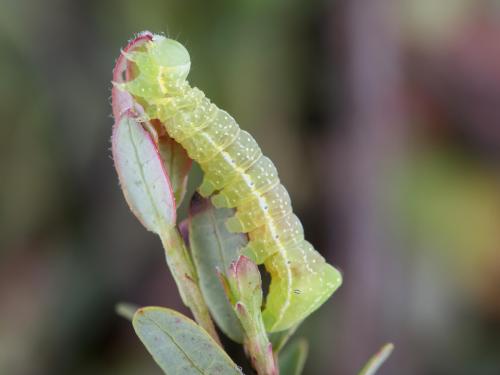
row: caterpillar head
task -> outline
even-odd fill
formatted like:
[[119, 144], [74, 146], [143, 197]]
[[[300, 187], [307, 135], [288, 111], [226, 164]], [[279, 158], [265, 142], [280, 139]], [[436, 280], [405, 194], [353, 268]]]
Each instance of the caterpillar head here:
[[190, 57], [188, 51], [183, 45], [176, 41], [162, 36], [154, 36], [152, 42], [148, 44], [148, 52], [153, 64], [157, 65], [161, 73], [163, 73], [164, 79], [175, 78], [186, 79], [190, 69]]
[[151, 41], [147, 42], [142, 50], [125, 53], [126, 58], [134, 63], [135, 67], [135, 74], [134, 80], [118, 84], [119, 88], [127, 91], [136, 97], [140, 97], [147, 102], [151, 102], [155, 99], [175, 93], [186, 79], [190, 69], [190, 57], [188, 52], [184, 46], [175, 40], [163, 37], [164, 36], [154, 35]]

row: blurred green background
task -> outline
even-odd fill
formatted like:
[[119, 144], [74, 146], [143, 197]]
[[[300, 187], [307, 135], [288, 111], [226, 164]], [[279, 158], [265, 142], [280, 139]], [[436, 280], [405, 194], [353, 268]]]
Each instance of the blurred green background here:
[[[344, 274], [345, 284], [297, 333], [310, 339], [311, 349], [305, 374], [354, 374], [383, 342], [393, 341], [397, 348], [380, 374], [500, 374], [500, 7], [495, 0], [370, 0], [302, 1], [291, 0], [193, 1], [1, 0], [0, 5], [0, 262], [0, 375], [99, 374], [161, 374], [125, 320], [113, 313], [117, 301], [168, 306], [186, 313], [165, 265], [159, 239], [145, 231], [129, 211], [119, 189], [109, 150], [112, 121], [110, 103], [111, 70], [120, 50], [135, 33], [146, 29], [176, 38], [187, 46], [193, 59], [190, 80], [255, 136], [266, 154], [276, 163], [309, 239]], [[200, 177], [196, 172], [191, 182], [192, 191]]]

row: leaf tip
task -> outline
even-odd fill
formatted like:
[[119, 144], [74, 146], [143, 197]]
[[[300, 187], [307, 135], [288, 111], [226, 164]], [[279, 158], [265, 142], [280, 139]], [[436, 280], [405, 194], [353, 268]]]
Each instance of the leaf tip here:
[[363, 368], [359, 374], [360, 375], [374, 375], [380, 367], [381, 367], [391, 354], [395, 347], [393, 343], [386, 343], [377, 353], [372, 356]]
[[138, 306], [133, 304], [127, 303], [118, 303], [115, 307], [115, 312], [120, 316], [130, 321], [132, 321], [135, 314], [139, 308]]

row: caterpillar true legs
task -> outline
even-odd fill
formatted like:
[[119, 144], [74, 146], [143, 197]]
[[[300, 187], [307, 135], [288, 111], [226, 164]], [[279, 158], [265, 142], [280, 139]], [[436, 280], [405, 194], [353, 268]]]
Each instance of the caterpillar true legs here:
[[148, 117], [158, 119], [164, 124], [169, 135], [184, 147], [192, 159], [198, 162], [205, 174], [199, 193], [206, 197], [213, 194], [212, 201], [218, 207], [235, 207], [237, 213], [225, 223], [230, 231], [249, 233], [249, 244], [242, 251], [253, 258], [258, 264], [264, 264], [271, 277], [271, 283], [263, 315], [266, 329], [271, 332], [287, 329], [298, 323], [319, 307], [341, 284], [341, 275], [305, 240], [301, 223], [293, 213], [289, 195], [279, 180], [277, 171], [270, 159], [264, 156], [256, 142], [250, 134], [242, 130], [231, 116], [211, 103], [199, 89], [190, 87], [186, 79], [191, 64], [187, 50], [178, 42], [156, 35], [144, 50], [126, 56], [136, 64], [139, 74], [134, 80], [121, 85], [142, 103]]

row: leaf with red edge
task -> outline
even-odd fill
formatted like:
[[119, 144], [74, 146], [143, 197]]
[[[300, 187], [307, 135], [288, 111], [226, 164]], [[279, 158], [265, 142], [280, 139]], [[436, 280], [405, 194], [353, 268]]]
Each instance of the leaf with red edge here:
[[[153, 120], [146, 124], [157, 146], [175, 196], [176, 202], [179, 207], [185, 195], [188, 175], [192, 165], [192, 160], [188, 157], [187, 153], [182, 146], [169, 137], [166, 133], [162, 124], [157, 120]], [[125, 56], [134, 51], [142, 49], [146, 43], [153, 39], [153, 34], [147, 31], [145, 31], [129, 42], [120, 55], [117, 60], [113, 72], [113, 83], [121, 83], [132, 80], [137, 73], [134, 69], [134, 65]], [[142, 114], [144, 109], [136, 102], [131, 94], [113, 85], [112, 92], [112, 102], [113, 114], [115, 121], [128, 111], [138, 114]]]
[[[127, 46], [123, 49], [115, 64], [113, 71], [113, 82], [118, 83], [122, 83], [131, 79], [132, 80], [131, 65], [124, 55], [144, 46], [149, 41], [153, 40], [153, 34], [147, 31], [143, 32], [138, 34], [138, 36], [129, 42]], [[136, 104], [131, 94], [125, 91], [119, 89], [115, 86], [112, 87], [112, 104], [113, 116], [117, 122], [125, 112], [136, 109]]]
[[176, 205], [169, 178], [164, 168], [158, 149], [151, 136], [133, 116], [130, 112], [126, 112], [118, 123], [113, 127], [112, 146], [113, 157], [123, 193], [132, 211], [147, 229], [158, 234], [167, 228], [174, 227], [176, 222]]

